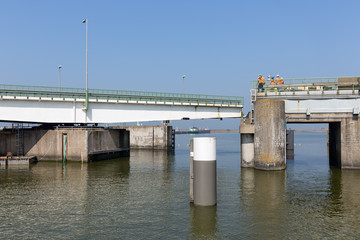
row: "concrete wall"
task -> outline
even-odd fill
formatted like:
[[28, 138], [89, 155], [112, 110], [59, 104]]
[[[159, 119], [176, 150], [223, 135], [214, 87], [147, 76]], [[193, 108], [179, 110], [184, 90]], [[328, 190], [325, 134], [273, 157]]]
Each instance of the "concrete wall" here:
[[96, 131], [90, 130], [86, 131], [88, 141], [87, 146], [88, 144], [88, 151], [91, 152], [110, 150], [118, 148], [125, 147], [126, 141], [125, 143], [120, 140], [125, 138], [124, 137], [124, 136], [119, 135], [119, 131], [123, 132], [127, 132], [125, 130], [119, 129], [118, 130], [110, 129], [111, 130], [100, 131]]
[[164, 150], [168, 149], [168, 150], [172, 148], [172, 126], [157, 125], [155, 126], [134, 126], [128, 125], [130, 126], [117, 126], [112, 129], [127, 129], [130, 133], [130, 148], [139, 149], [158, 149]]
[[[36, 156], [39, 161], [44, 160], [63, 160], [64, 155], [64, 145], [66, 145], [66, 160], [75, 161], [83, 161], [87, 162], [89, 154], [96, 154], [97, 152], [112, 151], [119, 151], [122, 149], [129, 149], [129, 133], [124, 130], [108, 130], [100, 128], [91, 129], [81, 128], [60, 128], [51, 130], [39, 129], [24, 129], [23, 142], [24, 155], [29, 156]], [[7, 152], [17, 153], [17, 149], [15, 143], [15, 131], [7, 130], [0, 132], [0, 155], [6, 155]], [[65, 134], [66, 136], [66, 144], [65, 141]]]
[[44, 160], [63, 160], [63, 150], [65, 142], [65, 138], [64, 136], [66, 133], [66, 156], [65, 156], [67, 160], [83, 161], [87, 161], [87, 150], [86, 146], [87, 142], [86, 135], [86, 131], [77, 130], [71, 129], [60, 129], [56, 130], [28, 130], [24, 131], [24, 154], [28, 156], [36, 156], [39, 161]]
[[17, 151], [17, 149], [15, 143], [15, 132], [13, 131], [0, 131], [0, 156], [6, 156], [6, 153], [9, 152], [16, 153]]

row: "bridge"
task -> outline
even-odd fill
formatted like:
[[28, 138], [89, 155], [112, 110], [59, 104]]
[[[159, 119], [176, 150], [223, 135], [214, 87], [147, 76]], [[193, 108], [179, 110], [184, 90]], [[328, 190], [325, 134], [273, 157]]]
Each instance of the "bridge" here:
[[[360, 77], [339, 77], [337, 78], [315, 78], [293, 79], [284, 79], [284, 85], [265, 85], [263, 91], [258, 92], [256, 88], [255, 81], [251, 91], [252, 109], [248, 116], [241, 124], [242, 140], [244, 140], [244, 149], [242, 159], [243, 166], [248, 166], [263, 169], [282, 169], [286, 167], [286, 135], [285, 130], [288, 123], [329, 123], [329, 148], [330, 164], [344, 168], [360, 168], [360, 154], [357, 150], [360, 146], [360, 122], [358, 120], [360, 105]], [[246, 151], [246, 143], [250, 144], [250, 149]]]
[[[35, 156], [40, 160], [55, 160], [90, 161], [96, 159], [102, 159], [117, 158], [121, 156], [129, 156], [129, 148], [136, 144], [141, 148], [162, 149], [173, 149], [175, 140], [171, 126], [148, 126], [129, 129], [129, 126], [113, 126], [109, 128], [93, 127], [98, 123], [120, 123], [144, 121], [165, 121], [172, 120], [238, 118], [243, 117], [242, 110], [244, 102], [244, 97], [150, 92], [92, 89], [74, 88], [65, 88], [34, 86], [0, 85], [0, 122], [15, 122], [20, 123], [16, 128], [5, 128], [0, 131], [0, 156], [10, 152], [20, 156]], [[23, 128], [21, 123], [43, 123], [41, 125], [30, 128]]]
[[65, 88], [34, 86], [6, 85], [0, 85], [0, 121], [11, 122], [36, 123], [58, 123], [81, 124], [104, 123], [134, 122], [143, 121], [157, 121], [191, 119], [232, 118], [238, 118], [242, 117], [242, 110], [244, 102], [244, 97], [171, 93], [128, 91], [114, 90], [88, 89], [88, 93], [84, 88]]
[[314, 78], [292, 79], [285, 79], [285, 85], [264, 85], [265, 92], [256, 92], [256, 89], [252, 89], [252, 102], [254, 102], [258, 99], [276, 99], [285, 101], [285, 111], [287, 122], [299, 123], [318, 122], [328, 122], [332, 119], [334, 122], [338, 118], [349, 117], [351, 118], [359, 114], [360, 106], [360, 92], [359, 77], [344, 77], [336, 78]]

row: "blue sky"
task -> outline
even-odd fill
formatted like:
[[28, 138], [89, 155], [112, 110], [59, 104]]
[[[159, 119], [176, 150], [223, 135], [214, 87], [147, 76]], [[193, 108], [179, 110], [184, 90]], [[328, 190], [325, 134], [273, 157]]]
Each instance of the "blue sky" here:
[[256, 79], [257, 75], [279, 74], [285, 78], [353, 76], [359, 76], [360, 56], [359, 38], [360, 34], [358, 11], [360, 7], [360, 1], [324, 1], [320, 0], [278, 1], [216, 1], [212, 0], [202, 1], [151, 1], [147, 0], [111, 1], [34, 1], [0, 0], [0, 83], [6, 84], [58, 86], [58, 65], [62, 65], [61, 80], [63, 87], [85, 87], [85, 25], [81, 20], [87, 18], [89, 22], [89, 88], [169, 92], [182, 92], [182, 75], [186, 74], [185, 83], [185, 93], [244, 96], [247, 110], [249, 100], [250, 80]]

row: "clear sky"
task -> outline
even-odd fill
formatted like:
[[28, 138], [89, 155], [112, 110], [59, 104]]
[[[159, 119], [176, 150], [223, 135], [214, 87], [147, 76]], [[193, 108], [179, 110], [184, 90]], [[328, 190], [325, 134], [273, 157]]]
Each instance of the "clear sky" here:
[[249, 104], [250, 80], [256, 79], [258, 74], [279, 74], [285, 78], [353, 76], [360, 76], [360, 38], [359, 17], [360, 1], [302, 0], [271, 1], [243, 0], [207, 0], [159, 1], [155, 0], [81, 1], [0, 0], [0, 84], [58, 86], [58, 66], [62, 64], [61, 81], [63, 87], [85, 87], [85, 26], [82, 22], [83, 18], [88, 18], [89, 88], [169, 92], [182, 92], [182, 75], [186, 74], [185, 83], [185, 93], [193, 93], [238, 96], [245, 96], [246, 114]]

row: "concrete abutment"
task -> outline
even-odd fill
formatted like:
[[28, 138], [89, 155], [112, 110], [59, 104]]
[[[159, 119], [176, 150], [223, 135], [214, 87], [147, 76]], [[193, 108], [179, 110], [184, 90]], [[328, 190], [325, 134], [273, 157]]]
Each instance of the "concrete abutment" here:
[[[23, 129], [22, 150], [24, 156], [36, 156], [39, 161], [44, 160], [49, 161], [61, 161], [64, 159], [70, 161], [79, 161], [86, 162], [94, 160], [98, 160], [122, 157], [128, 157], [130, 152], [129, 143], [129, 132], [123, 129], [86, 128], [74, 128], [60, 127], [62, 128], [49, 129], [33, 128]], [[5, 129], [0, 132], [0, 155], [5, 156], [9, 151], [16, 155], [18, 150], [18, 146], [16, 146], [16, 131], [13, 129]]]
[[130, 148], [135, 149], [144, 149], [165, 150], [173, 150], [175, 143], [175, 138], [172, 126], [164, 125], [139, 126], [134, 125], [125, 125], [121, 126], [114, 126], [110, 129], [125, 129], [130, 132]]

